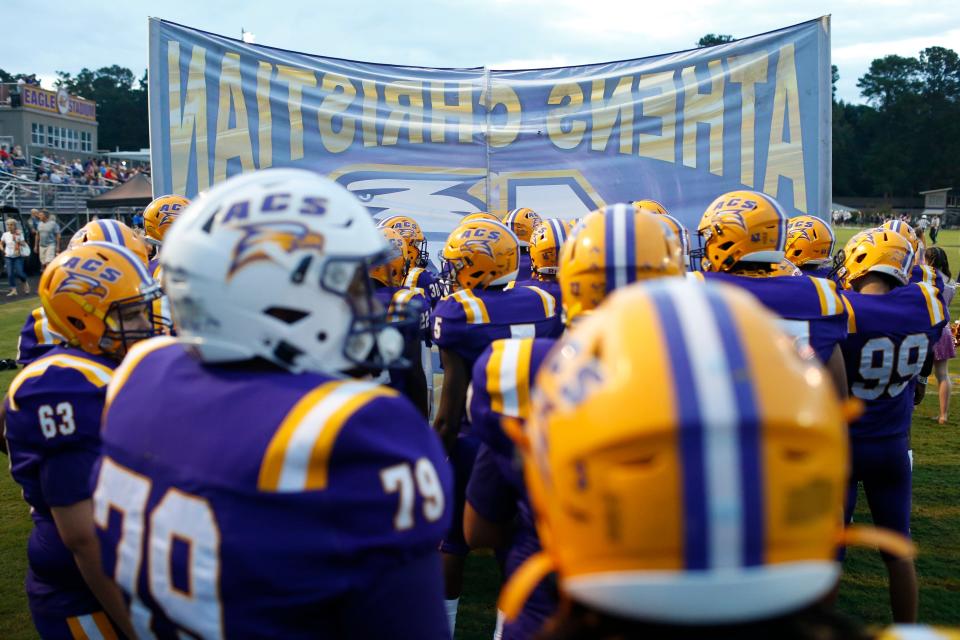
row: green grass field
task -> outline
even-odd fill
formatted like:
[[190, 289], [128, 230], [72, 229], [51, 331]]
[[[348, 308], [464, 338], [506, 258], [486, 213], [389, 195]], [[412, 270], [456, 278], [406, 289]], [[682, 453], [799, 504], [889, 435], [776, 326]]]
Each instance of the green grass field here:
[[[925, 400], [916, 410], [913, 426], [913, 445], [915, 453], [913, 515], [913, 534], [920, 550], [917, 566], [920, 582], [920, 620], [925, 623], [960, 625], [960, 450], [958, 428], [960, 424], [960, 397], [957, 390], [951, 400], [950, 425], [938, 426], [936, 390], [931, 383]], [[23, 584], [26, 567], [25, 544], [31, 527], [26, 505], [21, 499], [19, 489], [6, 473], [0, 475], [0, 639], [18, 640], [36, 637], [29, 616]], [[887, 624], [890, 620], [884, 567], [875, 551], [854, 549], [848, 553], [838, 607], [849, 614], [872, 624]], [[494, 604], [499, 584], [498, 572], [491, 554], [480, 553], [470, 556], [458, 620], [457, 639], [486, 639], [491, 637], [495, 616]], [[35, 299], [0, 305], [0, 358], [11, 358], [15, 356], [17, 334], [28, 312], [36, 303]], [[960, 269], [960, 230], [941, 233], [941, 245], [948, 250], [951, 265], [955, 271]], [[870, 521], [861, 495], [856, 519], [860, 522]], [[6, 389], [15, 372], [3, 371], [0, 375], [0, 388]], [[857, 229], [838, 229], [841, 244]], [[951, 317], [960, 317], [960, 300], [955, 300], [951, 308]], [[955, 359], [951, 364], [951, 375], [960, 374], [960, 366]]]

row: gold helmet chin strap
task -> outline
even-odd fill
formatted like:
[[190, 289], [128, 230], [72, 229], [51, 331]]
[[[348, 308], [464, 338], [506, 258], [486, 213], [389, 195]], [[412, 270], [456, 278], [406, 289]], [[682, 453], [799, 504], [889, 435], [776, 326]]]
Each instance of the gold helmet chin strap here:
[[557, 570], [554, 562], [547, 552], [540, 551], [527, 559], [511, 576], [502, 589], [496, 607], [503, 612], [507, 621], [513, 621], [517, 617], [536, 586], [549, 574]]

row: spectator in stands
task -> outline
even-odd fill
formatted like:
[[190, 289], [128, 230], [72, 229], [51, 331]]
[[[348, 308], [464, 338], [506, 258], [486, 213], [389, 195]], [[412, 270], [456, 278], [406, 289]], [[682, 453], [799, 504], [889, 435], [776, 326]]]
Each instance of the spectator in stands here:
[[60, 251], [61, 243], [61, 229], [54, 216], [42, 210], [39, 215], [41, 220], [38, 226], [34, 249], [37, 253], [39, 257], [42, 272]]
[[[948, 361], [956, 356], [956, 350], [952, 332], [948, 321], [939, 340], [933, 345], [934, 373], [938, 384], [939, 406], [939, 424], [946, 424], [948, 418], [951, 384], [948, 368]], [[942, 276], [944, 283], [943, 295], [945, 307], [949, 308], [956, 291], [956, 282], [949, 282], [952, 278], [946, 251], [939, 247], [931, 247], [925, 250], [925, 260], [928, 265], [934, 267]]]
[[132, 217], [132, 224], [133, 228], [138, 229], [143, 228], [144, 223], [144, 219], [141, 211], [137, 210]]
[[17, 222], [9, 218], [6, 222], [7, 231], [0, 236], [0, 242], [4, 250], [5, 262], [10, 288], [7, 296], [12, 297], [18, 295], [18, 279], [23, 281], [25, 294], [30, 294], [30, 287], [24, 269], [24, 259], [30, 255], [30, 248]]
[[26, 159], [20, 146], [21, 145], [15, 145], [12, 153], [14, 166], [21, 167], [26, 165]]
[[8, 160], [12, 159], [6, 144], [0, 146], [0, 162], [5, 162]]

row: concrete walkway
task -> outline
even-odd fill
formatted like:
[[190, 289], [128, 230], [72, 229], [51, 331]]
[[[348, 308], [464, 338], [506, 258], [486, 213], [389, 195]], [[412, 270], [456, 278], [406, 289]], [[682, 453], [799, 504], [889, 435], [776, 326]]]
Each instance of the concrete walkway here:
[[31, 290], [30, 294], [22, 294], [23, 286], [21, 282], [18, 288], [21, 293], [13, 297], [6, 297], [10, 289], [5, 277], [0, 282], [0, 305], [32, 298], [37, 299], [37, 290], [39, 282], [39, 276], [28, 276]]

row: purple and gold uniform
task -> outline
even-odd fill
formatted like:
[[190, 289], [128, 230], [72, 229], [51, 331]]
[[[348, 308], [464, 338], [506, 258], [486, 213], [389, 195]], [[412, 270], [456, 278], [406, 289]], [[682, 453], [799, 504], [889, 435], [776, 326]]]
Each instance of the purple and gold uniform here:
[[77, 629], [89, 628], [88, 637], [96, 637], [97, 630], [105, 637], [112, 637], [113, 631], [99, 603], [87, 586], [70, 551], [62, 542], [50, 508], [69, 506], [92, 498], [91, 474], [100, 453], [100, 421], [107, 389], [116, 365], [112, 360], [58, 344], [22, 370], [10, 385], [6, 400], [6, 437], [12, 477], [22, 487], [24, 500], [30, 505], [34, 526], [28, 541], [26, 589], [31, 613], [38, 631], [45, 638], [85, 637], [71, 634]]
[[944, 289], [944, 284], [942, 276], [934, 267], [927, 265], [921, 265], [917, 264], [912, 267], [910, 281], [912, 283], [924, 282], [936, 288], [941, 300]]
[[504, 289], [511, 289], [519, 287], [536, 287], [550, 294], [556, 302], [556, 307], [562, 310], [562, 291], [558, 280], [548, 280], [530, 279], [528, 280], [519, 280], [507, 285]]
[[803, 276], [768, 278], [756, 278], [723, 273], [702, 273], [705, 278], [733, 284], [750, 292], [767, 308], [782, 318], [781, 327], [794, 338], [801, 353], [813, 351], [822, 363], [828, 362], [836, 346], [846, 338], [848, 329], [847, 310], [834, 282], [826, 279]]
[[484, 349], [495, 340], [507, 338], [536, 337], [558, 337], [562, 330], [556, 299], [538, 286], [518, 286], [511, 289], [460, 290], [442, 299], [434, 309], [431, 322], [434, 342], [439, 348], [453, 351], [462, 358], [469, 370]]
[[909, 535], [911, 496], [911, 464], [909, 458], [909, 434], [913, 410], [913, 393], [917, 376], [927, 365], [932, 346], [939, 337], [946, 321], [944, 308], [934, 287], [922, 282], [899, 287], [881, 296], [844, 292], [850, 311], [850, 333], [842, 345], [850, 394], [864, 402], [864, 412], [850, 427], [852, 466], [846, 514], [849, 519], [855, 506], [857, 483], [862, 482], [876, 525]]
[[[440, 300], [432, 315], [433, 342], [442, 350], [451, 350], [462, 359], [468, 372], [472, 371], [475, 361], [489, 344], [499, 339], [530, 337], [558, 337], [563, 329], [554, 298], [538, 287], [521, 287], [510, 289], [461, 290]], [[451, 455], [455, 474], [453, 526], [441, 545], [442, 552], [465, 556], [469, 551], [463, 535], [463, 514], [466, 490], [479, 442], [467, 426], [461, 426], [455, 448]]]
[[[159, 338], [138, 344], [118, 370], [108, 396], [103, 429], [103, 452], [94, 499], [106, 570], [130, 599], [133, 626], [161, 638], [183, 637], [182, 630], [203, 638], [242, 637], [311, 638], [447, 637], [448, 628], [443, 606], [442, 579], [436, 543], [450, 524], [450, 471], [438, 439], [415, 408], [395, 391], [369, 382], [315, 373], [293, 374], [277, 369], [205, 365], [188, 354], [175, 338]], [[175, 380], [158, 396], [156, 380]]]
[[529, 280], [533, 277], [531, 257], [530, 258], [529, 249], [525, 247], [521, 247], [518, 256], [518, 272], [517, 279], [523, 281]]
[[[388, 311], [387, 316], [388, 321], [401, 315], [411, 314], [415, 316], [413, 323], [399, 328], [405, 343], [403, 357], [412, 363], [421, 358], [421, 345], [429, 345], [428, 331], [430, 312], [430, 307], [423, 290], [384, 286], [374, 290], [374, 298]], [[410, 369], [389, 369], [390, 380], [387, 385], [401, 393], [406, 393]]]
[[439, 300], [445, 295], [444, 286], [440, 279], [432, 272], [426, 268], [420, 267], [411, 267], [408, 272], [403, 284], [406, 289], [421, 289], [426, 296], [429, 302], [430, 308], [434, 307]]
[[[488, 347], [474, 365], [472, 378], [473, 392], [470, 404], [473, 430], [481, 444], [467, 488], [466, 498], [475, 511], [488, 521], [513, 525], [512, 537], [504, 559], [504, 579], [509, 578], [526, 559], [541, 550], [532, 509], [526, 490], [521, 469], [516, 463], [513, 443], [503, 430], [501, 420], [504, 416], [525, 421], [529, 414], [532, 382], [547, 354], [556, 342], [552, 339], [525, 339], [498, 340]], [[503, 639], [532, 637], [556, 609], [558, 598], [553, 582], [543, 581], [533, 592], [516, 619], [504, 625]]]
[[[160, 325], [157, 329], [162, 333], [173, 334], [172, 325], [172, 314], [168, 297], [164, 295], [153, 302], [153, 313], [155, 317], [160, 319]], [[148, 271], [153, 279], [162, 283], [162, 269], [159, 258], [159, 253], [154, 258], [150, 259], [148, 265]]]
[[56, 345], [65, 342], [62, 336], [52, 329], [42, 305], [33, 310], [26, 320], [18, 339], [16, 362], [24, 367], [46, 354]]

